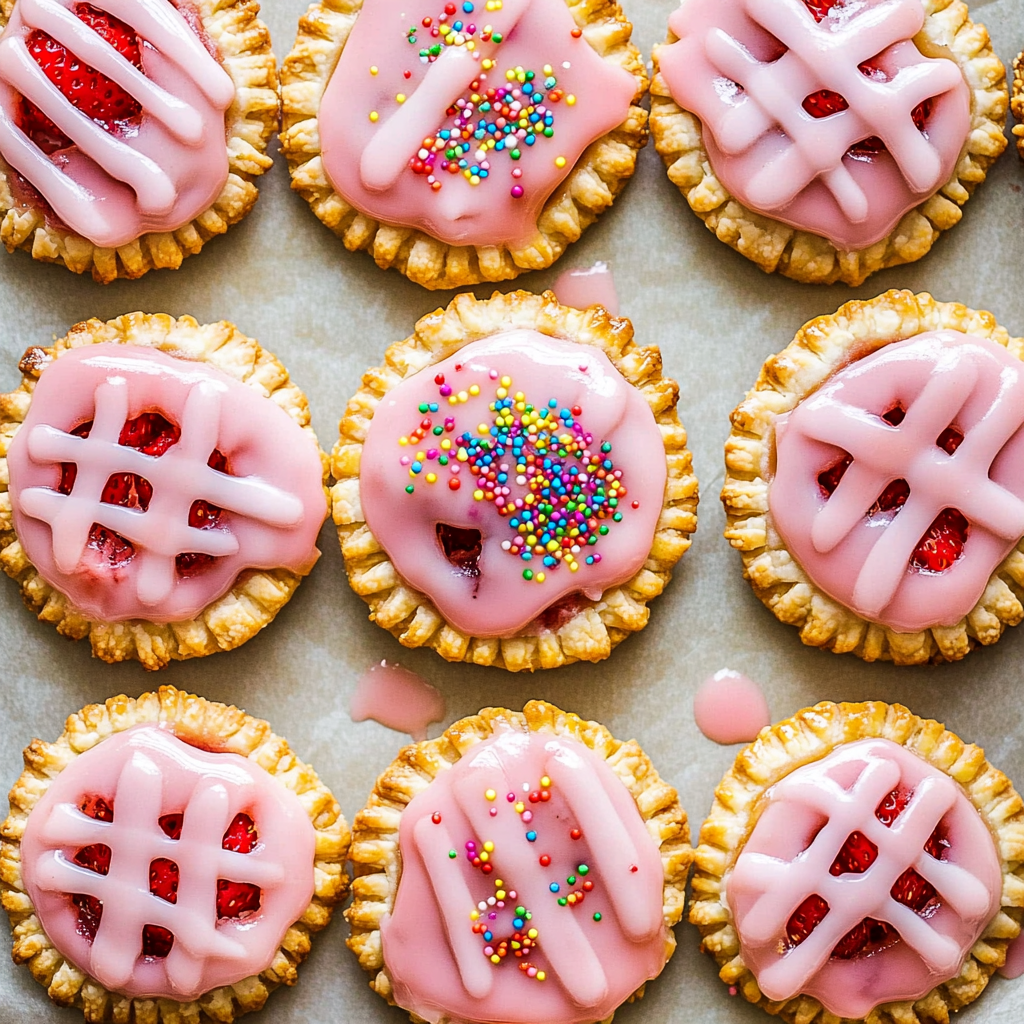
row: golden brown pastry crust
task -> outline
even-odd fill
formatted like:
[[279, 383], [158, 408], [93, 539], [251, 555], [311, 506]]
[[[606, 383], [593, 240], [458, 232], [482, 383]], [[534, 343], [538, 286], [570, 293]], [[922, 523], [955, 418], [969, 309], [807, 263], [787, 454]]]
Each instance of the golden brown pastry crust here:
[[[1024, 53], [1020, 53], [1013, 61], [1013, 78], [1011, 102], [1011, 108], [1014, 118], [1019, 122], [1024, 122]], [[1012, 127], [1012, 132], [1016, 139], [1017, 152], [1024, 160], [1024, 123], [1018, 123]]]
[[[49, 348], [29, 347], [18, 366], [24, 375], [20, 387], [8, 394], [0, 394], [0, 567], [19, 583], [25, 603], [44, 621], [52, 622], [60, 633], [73, 639], [89, 638], [94, 656], [111, 663], [134, 659], [150, 670], [163, 668], [171, 661], [208, 655], [240, 646], [273, 620], [301, 582], [301, 576], [284, 569], [243, 571], [227, 594], [207, 606], [192, 620], [162, 625], [139, 619], [111, 623], [87, 618], [60, 592], [50, 587], [39, 575], [16, 536], [8, 490], [7, 450], [28, 412], [35, 383], [49, 362], [63, 352], [86, 345], [108, 343], [149, 346], [179, 358], [205, 362], [245, 383], [286, 411], [318, 445], [310, 420], [308, 402], [277, 358], [226, 321], [201, 326], [188, 315], [177, 320], [167, 315], [136, 312], [105, 323], [97, 318], [79, 323]], [[321, 451], [326, 488], [328, 459]]]
[[334, 190], [323, 170], [317, 121], [321, 99], [361, 9], [363, 0], [315, 0], [300, 20], [295, 45], [281, 67], [283, 112], [281, 140], [292, 178], [292, 185], [309, 203], [317, 217], [339, 237], [350, 251], [367, 250], [382, 269], [393, 267], [426, 289], [449, 289], [513, 279], [525, 271], [548, 268], [614, 200], [634, 171], [638, 153], [647, 142], [647, 111], [638, 105], [648, 88], [647, 73], [640, 52], [630, 40], [632, 26], [616, 0], [566, 0], [583, 37], [605, 61], [628, 71], [636, 79], [636, 90], [628, 116], [622, 124], [590, 145], [542, 209], [536, 235], [528, 246], [514, 251], [507, 246], [452, 246], [416, 229], [384, 224], [356, 210]]
[[[748, 209], [728, 192], [713, 173], [702, 139], [702, 124], [696, 116], [679, 108], [659, 71], [660, 46], [654, 47], [650, 126], [656, 146], [668, 169], [668, 175], [695, 212], [718, 238], [769, 273], [776, 271], [804, 283], [844, 283], [857, 287], [873, 272], [920, 259], [927, 254], [941, 233], [960, 221], [963, 205], [1006, 146], [1004, 131], [1008, 100], [1004, 65], [992, 51], [986, 26], [971, 21], [967, 5], [961, 0], [923, 0], [926, 16], [922, 35], [932, 47], [944, 49], [956, 60], [971, 91], [971, 128], [962, 156], [949, 181], [938, 192], [907, 213], [886, 238], [863, 250], [839, 251], [826, 238], [794, 228]], [[671, 30], [664, 46], [678, 41]]]
[[[368, 369], [340, 424], [340, 436], [331, 457], [333, 513], [351, 586], [371, 608], [370, 617], [409, 647], [431, 646], [446, 660], [502, 667], [510, 671], [550, 668], [578, 661], [602, 661], [627, 634], [645, 628], [649, 614], [647, 603], [663, 590], [696, 529], [697, 483], [677, 410], [678, 384], [662, 375], [661, 351], [655, 346], [636, 346], [631, 323], [596, 306], [582, 311], [560, 305], [552, 292], [537, 295], [521, 291], [479, 300], [467, 293], [419, 320], [411, 336], [387, 349], [383, 366]], [[507, 639], [468, 637], [451, 626], [426, 595], [407, 586], [366, 524], [361, 507], [359, 489], [360, 457], [374, 409], [385, 394], [407, 377], [452, 355], [466, 344], [500, 332], [522, 328], [600, 348], [629, 383], [640, 390], [649, 405], [663, 436], [668, 472], [663, 508], [647, 563], [631, 581], [606, 591], [594, 606], [583, 609], [558, 630], [531, 635], [524, 631]]]
[[[351, 834], [337, 802], [312, 769], [296, 757], [285, 740], [275, 735], [268, 724], [233, 707], [215, 703], [165, 685], [154, 693], [145, 693], [137, 699], [121, 695], [82, 709], [68, 718], [62, 735], [53, 744], [36, 739], [24, 751], [25, 770], [10, 792], [10, 815], [0, 828], [0, 900], [9, 915], [14, 936], [13, 960], [26, 964], [57, 1005], [79, 1007], [92, 1024], [134, 1021], [138, 1024], [180, 1024], [208, 1019], [226, 1024], [245, 1013], [262, 1007], [270, 992], [282, 984], [295, 985], [298, 966], [309, 952], [311, 934], [328, 925], [334, 908], [347, 894], [348, 878], [344, 869]], [[56, 776], [80, 755], [111, 736], [144, 722], [169, 726], [181, 740], [248, 758], [300, 798], [316, 831], [315, 892], [304, 914], [289, 928], [271, 965], [260, 974], [212, 991], [189, 1003], [160, 999], [131, 999], [111, 992], [68, 961], [51, 944], [40, 924], [21, 878], [20, 843], [29, 814]]]
[[[76, 233], [47, 222], [43, 209], [19, 203], [12, 195], [7, 164], [0, 158], [0, 239], [10, 253], [19, 248], [29, 251], [35, 259], [62, 264], [76, 273], [90, 272], [95, 281], [106, 284], [120, 277], [135, 279], [154, 268], [178, 268], [186, 256], [200, 252], [204, 244], [244, 217], [254, 206], [259, 192], [253, 180], [270, 168], [273, 159], [265, 153], [268, 141], [279, 125], [280, 109], [276, 60], [271, 50], [270, 32], [258, 16], [260, 8], [257, 0], [189, 0], [199, 15], [204, 29], [217, 48], [221, 64], [235, 83], [236, 99], [226, 114], [226, 139], [229, 173], [220, 195], [208, 209], [174, 232], [148, 233], [118, 248], [101, 248]], [[5, 28], [17, 0], [0, 0], [0, 32]]]
[[[664, 871], [663, 906], [667, 926], [666, 961], [672, 956], [677, 942], [671, 929], [679, 922], [684, 908], [686, 880], [692, 858], [687, 817], [673, 788], [663, 781], [636, 740], [620, 742], [602, 725], [584, 720], [543, 701], [529, 701], [521, 713], [492, 707], [452, 724], [440, 738], [407, 745], [378, 779], [365, 807], [354, 816], [351, 855], [353, 867], [353, 902], [344, 913], [352, 931], [347, 943], [371, 978], [369, 986], [393, 1006], [392, 984], [382, 952], [379, 928], [381, 917], [392, 910], [403, 870], [397, 836], [403, 809], [440, 774], [449, 769], [472, 748], [503, 728], [551, 733], [578, 741], [605, 760], [629, 791], [651, 835], [659, 845]], [[627, 1002], [643, 997], [643, 985]], [[448, 1024], [448, 1017], [438, 1023]]]
[[736, 987], [746, 1000], [792, 1024], [839, 1024], [839, 1020], [812, 997], [801, 995], [785, 1002], [771, 1002], [761, 994], [754, 976], [744, 964], [732, 918], [723, 891], [723, 881], [751, 833], [762, 810], [764, 793], [796, 767], [824, 758], [838, 745], [868, 738], [884, 738], [907, 748], [957, 782], [980, 814], [993, 835], [1003, 874], [1002, 907], [970, 952], [957, 978], [938, 986], [921, 999], [880, 1005], [866, 1018], [872, 1024], [948, 1024], [950, 1014], [979, 997], [993, 972], [1004, 963], [1007, 944], [1020, 933], [1024, 886], [1024, 804], [1008, 779], [986, 761], [983, 749], [963, 741], [937, 721], [921, 719], [904, 707], [875, 701], [861, 704], [823, 702], [761, 731], [758, 739], [742, 750], [716, 789], [715, 801], [701, 829], [688, 919], [701, 930], [702, 950], [715, 956], [723, 983]]
[[726, 538], [742, 553], [745, 577], [749, 579], [756, 595], [783, 622], [798, 626], [804, 644], [857, 655], [867, 661], [890, 660], [900, 665], [959, 660], [978, 644], [995, 644], [1007, 625], [1016, 625], [1024, 616], [1024, 538], [996, 569], [977, 605], [958, 624], [905, 634], [866, 620], [828, 596], [809, 579], [773, 528], [768, 503], [768, 469], [774, 448], [773, 418], [790, 410], [840, 368], [887, 345], [930, 331], [950, 329], [991, 340], [1005, 347], [1014, 357], [1024, 360], [1024, 339], [1011, 337], [989, 312], [971, 310], [959, 303], [938, 303], [929, 294], [891, 290], [871, 300], [848, 302], [833, 315], [821, 316], [804, 325], [787, 348], [766, 361], [755, 385], [731, 415], [732, 431], [725, 445], [726, 476], [721, 495], [727, 514]]

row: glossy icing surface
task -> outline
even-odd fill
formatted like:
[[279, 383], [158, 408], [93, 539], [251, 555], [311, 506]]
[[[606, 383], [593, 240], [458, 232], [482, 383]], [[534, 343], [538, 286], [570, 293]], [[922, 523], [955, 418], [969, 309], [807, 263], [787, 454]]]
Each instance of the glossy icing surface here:
[[706, 738], [719, 744], [748, 743], [756, 739], [761, 729], [772, 723], [766, 698], [760, 685], [741, 673], [728, 669], [722, 669], [703, 682], [693, 697], [693, 711], [696, 724]]
[[662, 912], [663, 875], [659, 852], [624, 785], [603, 760], [577, 741], [544, 733], [525, 733], [507, 730], [469, 749], [450, 771], [444, 771], [403, 810], [399, 837], [403, 868], [393, 913], [380, 923], [384, 955], [398, 1004], [433, 1023], [443, 1016], [466, 1022], [502, 1021], [517, 1024], [586, 1022], [603, 1019], [665, 964], [667, 931]]
[[469, 344], [453, 356], [410, 377], [387, 393], [374, 411], [361, 460], [360, 499], [367, 523], [406, 583], [429, 595], [444, 616], [468, 636], [513, 635], [564, 596], [579, 592], [596, 601], [606, 588], [628, 581], [646, 561], [660, 513], [667, 475], [661, 433], [643, 396], [624, 379], [600, 350], [517, 329]]
[[413, 740], [426, 740], [428, 725], [443, 720], [445, 712], [444, 698], [438, 690], [417, 674], [398, 665], [383, 660], [378, 664], [373, 665], [361, 675], [350, 701], [349, 712], [353, 722], [360, 722], [371, 719], [391, 729], [409, 734]]
[[[228, 177], [224, 114], [236, 96], [233, 82], [170, 0], [96, 0], [91, 6], [107, 12], [133, 28], [142, 42], [140, 71], [75, 15], [75, 0], [18, 0], [0, 43], [0, 155], [43, 196], [61, 222], [100, 247], [117, 247], [146, 233], [178, 230], [211, 205], [220, 193]], [[129, 93], [142, 108], [141, 120], [115, 133], [109, 132], [69, 102], [30, 56], [25, 42], [34, 31], [44, 32]], [[74, 145], [46, 155], [18, 124], [21, 96], [39, 108]]]
[[922, 0], [857, 0], [812, 5], [825, 14], [820, 18], [801, 0], [685, 0], [668, 23], [680, 41], [661, 50], [660, 68], [675, 101], [698, 115], [704, 127], [703, 140], [716, 175], [728, 191], [754, 211], [830, 239], [839, 250], [863, 249], [885, 237], [905, 213], [938, 190], [951, 175], [970, 131], [970, 89], [953, 59], [925, 57], [912, 40], [925, 22]]
[[[34, 391], [31, 407], [7, 454], [14, 524], [26, 552], [44, 580], [71, 599], [84, 614], [107, 621], [141, 618], [156, 622], [186, 621], [227, 591], [244, 568], [284, 568], [307, 573], [317, 559], [316, 537], [326, 512], [319, 452], [311, 439], [284, 411], [248, 386], [205, 364], [177, 359], [150, 348], [104, 344], [69, 351], [46, 367]], [[161, 455], [148, 455], [120, 441], [130, 419], [155, 409], [178, 429], [178, 439]], [[114, 477], [123, 475], [150, 487], [150, 498], [108, 505], [100, 500]], [[130, 557], [110, 557], [97, 539], [97, 527], [127, 542]], [[193, 526], [198, 501], [218, 514]], [[205, 556], [199, 571], [186, 572], [182, 557]], [[210, 464], [216, 451], [226, 457], [227, 471], [219, 471]], [[77, 467], [70, 487], [62, 487], [69, 464]]]
[[626, 120], [637, 83], [629, 72], [603, 61], [587, 43], [563, 0], [482, 0], [445, 4], [440, 0], [415, 0], [399, 5], [383, 0], [366, 0], [322, 98], [318, 123], [324, 170], [333, 187], [356, 209], [383, 222], [417, 228], [451, 245], [525, 245], [534, 238], [540, 208], [570, 172], [586, 146]]
[[[818, 586], [862, 616], [903, 632], [956, 623], [974, 607], [994, 570], [1024, 533], [1024, 365], [998, 344], [952, 331], [929, 332], [888, 346], [836, 373], [821, 388], [776, 421], [776, 464], [768, 492], [773, 523], [798, 562]], [[966, 540], [937, 573], [921, 566], [922, 543], [951, 510], [965, 518]], [[830, 496], [822, 484], [823, 476], [847, 454], [853, 459]], [[888, 509], [879, 500], [897, 482], [907, 498]]]
[[[919, 998], [936, 985], [956, 976], [965, 957], [999, 907], [1003, 881], [995, 843], [980, 815], [954, 781], [907, 750], [888, 740], [866, 740], [839, 746], [827, 757], [794, 770], [768, 791], [766, 806], [727, 879], [727, 896], [736, 924], [743, 958], [769, 1000], [785, 1000], [802, 993], [816, 997], [831, 1012], [843, 1018], [861, 1018], [880, 1003]], [[889, 939], [882, 949], [853, 956], [834, 952], [865, 921], [890, 925]], [[825, 900], [825, 913], [809, 933], [794, 933], [796, 915], [815, 897]], [[907, 871], [916, 872], [914, 891], [935, 894], [919, 911], [892, 894], [907, 891]], [[876, 851], [868, 864], [841, 866], [842, 852], [856, 836], [860, 847]], [[898, 793], [905, 804], [888, 827], [882, 820], [881, 808]]]
[[[233, 754], [207, 752], [185, 744], [165, 728], [143, 724], [107, 738], [77, 758], [57, 776], [31, 813], [22, 841], [22, 868], [26, 885], [47, 934], [62, 955], [111, 990], [128, 996], [188, 1001], [209, 990], [241, 980], [269, 966], [288, 927], [303, 914], [314, 891], [315, 832], [298, 798], [252, 761]], [[261, 891], [258, 911], [240, 918], [217, 920], [217, 888], [220, 878], [257, 885]], [[235, 815], [242, 811], [253, 819], [259, 837], [255, 848], [244, 854], [226, 849], [222, 840]], [[93, 941], [81, 932], [70, 894], [86, 894], [102, 901], [102, 915]], [[152, 865], [164, 859], [177, 865], [179, 880], [173, 902], [152, 893]], [[167, 956], [147, 958], [141, 954], [143, 929], [153, 925], [167, 929], [175, 938]], [[76, 853], [97, 843], [109, 848], [109, 871], [100, 874], [77, 863]], [[112, 809], [112, 820], [98, 820], [82, 811], [98, 796]], [[180, 838], [172, 840], [158, 820], [166, 814], [181, 815]]]
[[580, 309], [584, 309], [592, 305], [600, 305], [613, 315], [619, 314], [619, 304], [612, 270], [604, 261], [597, 261], [592, 266], [584, 268], [573, 268], [560, 274], [551, 289], [555, 294], [561, 304]]

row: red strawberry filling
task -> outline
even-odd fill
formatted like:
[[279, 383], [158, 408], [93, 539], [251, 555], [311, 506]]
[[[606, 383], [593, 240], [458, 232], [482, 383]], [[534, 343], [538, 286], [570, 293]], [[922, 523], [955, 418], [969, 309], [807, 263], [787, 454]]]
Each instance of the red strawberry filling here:
[[[180, 438], [180, 429], [157, 412], [147, 412], [125, 422], [117, 443], [156, 457], [163, 456]], [[103, 489], [100, 502], [147, 511], [154, 489], [147, 479], [132, 473], [119, 473], [110, 476]], [[122, 565], [133, 557], [136, 549], [129, 540], [98, 524], [93, 524], [89, 537], [89, 547], [99, 551], [110, 565]], [[189, 514], [189, 526], [204, 529], [215, 527], [223, 510], [202, 500], [192, 503]], [[195, 552], [178, 554], [175, 566], [180, 576], [186, 577], [194, 575], [213, 562], [213, 556]], [[70, 494], [77, 478], [77, 466], [73, 463], [62, 463], [57, 490], [62, 494]], [[216, 448], [207, 463], [210, 467], [225, 473], [229, 473], [227, 457]], [[79, 437], [88, 437], [92, 427], [91, 420], [73, 429], [70, 433]]]
[[[960, 512], [952, 508], [942, 510], [919, 541], [910, 559], [911, 567], [921, 572], [940, 573], [948, 569], [962, 556], [969, 531], [969, 522]], [[898, 479], [888, 484], [867, 513], [868, 518], [894, 517], [909, 498], [910, 490], [906, 480]], [[853, 460], [849, 454], [845, 453], [817, 476], [817, 480], [826, 499], [833, 494]], [[936, 438], [936, 445], [950, 455], [955, 452], [964, 439], [963, 431], [951, 424]], [[906, 412], [899, 404], [882, 414], [882, 419], [894, 426], [902, 422]]]
[[[218, 879], [216, 905], [218, 919], [234, 919], [258, 911], [261, 901], [261, 889], [255, 884]], [[177, 903], [180, 874], [178, 865], [169, 858], [158, 858], [151, 862], [149, 870], [149, 892], [171, 904]], [[252, 817], [240, 812], [232, 820], [222, 839], [222, 848], [244, 854], [252, 852], [258, 844], [258, 835]], [[103, 905], [97, 898], [83, 894], [73, 894], [71, 900], [78, 909], [77, 932], [91, 941], [95, 938], [102, 917]], [[150, 924], [144, 927], [142, 937], [142, 955], [147, 958], [162, 958], [168, 955], [174, 943], [174, 935], [162, 926]], [[79, 850], [74, 857], [76, 863], [103, 876], [109, 874], [111, 851], [105, 844], [92, 844]], [[110, 822], [114, 820], [113, 807], [103, 798], [90, 796], [83, 799], [79, 806], [83, 813], [95, 819]], [[158, 820], [159, 826], [170, 839], [180, 840], [184, 817], [181, 812], [161, 816]]]
[[[890, 924], [865, 917], [839, 941], [832, 951], [830, 959], [846, 959], [875, 954], [899, 941], [899, 934]], [[908, 868], [897, 880], [890, 891], [892, 898], [924, 917], [930, 916], [940, 907], [940, 899], [934, 887], [912, 868]], [[830, 868], [833, 877], [849, 873], [864, 873], [878, 857], [878, 847], [859, 831], [854, 831], [847, 838]], [[787, 948], [793, 948], [805, 940], [829, 912], [829, 905], [820, 895], [812, 894], [806, 898], [791, 916], [786, 927]], [[875, 816], [885, 827], [891, 827], [907, 805], [912, 793], [900, 787], [888, 793], [875, 810]], [[941, 821], [923, 847], [931, 857], [941, 860], [950, 845], [944, 825]]]
[[436, 535], [446, 558], [452, 566], [456, 568], [461, 575], [479, 578], [480, 572], [478, 561], [482, 551], [482, 542], [480, 530], [459, 528], [446, 523], [437, 523], [436, 528]]
[[[130, 131], [141, 115], [141, 108], [138, 102], [115, 82], [85, 63], [45, 32], [34, 30], [27, 37], [26, 44], [32, 58], [66, 99], [109, 133], [123, 135]], [[78, 3], [72, 12], [137, 68], [142, 68], [139, 38], [130, 26], [88, 3]], [[21, 127], [43, 152], [49, 154], [72, 145], [71, 140], [35, 105], [23, 97], [21, 107]]]

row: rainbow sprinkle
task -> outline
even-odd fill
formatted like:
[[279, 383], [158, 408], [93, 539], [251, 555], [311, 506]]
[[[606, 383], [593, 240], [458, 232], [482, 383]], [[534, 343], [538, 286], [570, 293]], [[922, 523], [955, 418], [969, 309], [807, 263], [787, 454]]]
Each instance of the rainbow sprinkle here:
[[[399, 447], [420, 449], [399, 458], [411, 478], [405, 493], [414, 494], [418, 483], [436, 487], [444, 476], [451, 491], [472, 485], [474, 501], [491, 501], [514, 535], [502, 542], [502, 549], [526, 564], [521, 571], [524, 580], [542, 583], [565, 564], [570, 572], [602, 561], [597, 545], [624, 516], [620, 508], [627, 493], [622, 472], [611, 459], [612, 445], [608, 440], [597, 443], [581, 424], [582, 407], [564, 407], [554, 398], [535, 406], [522, 391], [514, 391], [510, 376], [498, 378], [488, 422], [482, 422], [473, 430], [458, 431], [455, 417], [441, 414], [442, 403], [457, 407], [482, 394], [479, 383], [457, 392], [441, 373], [434, 377], [440, 401], [419, 404], [418, 411], [423, 417], [412, 433], [399, 439]], [[525, 490], [521, 497], [513, 497], [512, 484]]]

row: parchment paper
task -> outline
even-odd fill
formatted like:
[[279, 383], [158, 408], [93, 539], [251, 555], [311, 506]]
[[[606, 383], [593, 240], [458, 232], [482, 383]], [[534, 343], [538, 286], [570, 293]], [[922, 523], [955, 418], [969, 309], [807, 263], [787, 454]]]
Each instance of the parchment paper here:
[[[902, 669], [804, 648], [795, 629], [776, 623], [743, 582], [739, 557], [721, 537], [725, 519], [718, 498], [728, 417], [769, 354], [783, 348], [806, 319], [894, 286], [922, 290], [993, 312], [1014, 334], [1024, 334], [1023, 169], [1011, 148], [967, 206], [964, 218], [923, 261], [875, 275], [861, 288], [804, 286], [762, 272], [719, 242], [690, 212], [649, 145], [635, 177], [613, 208], [548, 272], [525, 275], [517, 285], [540, 292], [563, 270], [605, 259], [613, 267], [623, 314], [633, 318], [639, 340], [661, 345], [667, 369], [681, 384], [680, 413], [689, 432], [702, 494], [697, 537], [666, 593], [653, 603], [650, 625], [598, 666], [581, 665], [530, 675], [446, 663], [431, 651], [406, 651], [389, 634], [367, 621], [366, 606], [348, 589], [333, 526], [321, 532], [322, 560], [275, 622], [241, 649], [147, 674], [135, 663], [113, 667], [91, 658], [88, 642], [71, 643], [25, 610], [14, 582], [0, 577], [0, 786], [12, 785], [21, 768], [20, 750], [35, 736], [53, 740], [71, 711], [121, 692], [136, 695], [165, 681], [266, 717], [331, 786], [350, 822], [382, 769], [407, 739], [372, 722], [352, 724], [347, 704], [360, 672], [385, 657], [423, 674], [444, 692], [448, 723], [493, 703], [515, 708], [537, 696], [604, 723], [620, 738], [639, 738], [662, 775], [677, 787], [695, 833], [711, 802], [714, 786], [739, 749], [716, 746], [702, 737], [692, 720], [692, 694], [703, 678], [725, 666], [740, 670], [763, 682], [776, 720], [821, 699], [900, 701], [984, 746], [992, 761], [1024, 786], [1024, 703], [1020, 698], [1024, 626], [1009, 630], [995, 648], [976, 651], [958, 665]], [[386, 345], [407, 335], [417, 317], [448, 301], [452, 293], [429, 293], [394, 272], [382, 272], [364, 253], [350, 254], [290, 189], [284, 161], [278, 154], [253, 214], [175, 272], [163, 271], [104, 287], [21, 254], [0, 254], [0, 391], [18, 384], [17, 360], [27, 345], [45, 344], [79, 320], [141, 310], [233, 321], [279, 356], [309, 397], [321, 445], [331, 449], [338, 420], [364, 369], [379, 362]], [[317, 936], [296, 988], [274, 992], [258, 1019], [266, 1024], [399, 1024], [408, 1018], [373, 994], [345, 943], [346, 925], [339, 913], [328, 931]], [[697, 929], [682, 923], [677, 954], [641, 1002], [618, 1011], [620, 1023], [765, 1024], [765, 1014], [728, 995], [710, 958], [699, 955]], [[81, 1021], [80, 1013], [53, 1008], [39, 984], [0, 956], [0, 1023]], [[960, 1024], [1020, 1022], [1024, 983], [996, 978], [982, 998], [959, 1015]], [[1007, 66], [1024, 44], [1024, 0], [996, 0], [975, 12], [987, 25]], [[663, 38], [674, 0], [624, 0], [642, 51]], [[267, 0], [265, 12], [279, 61], [288, 53], [305, 0]]]

